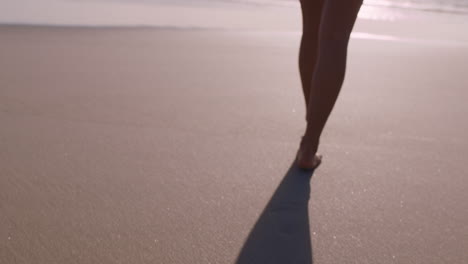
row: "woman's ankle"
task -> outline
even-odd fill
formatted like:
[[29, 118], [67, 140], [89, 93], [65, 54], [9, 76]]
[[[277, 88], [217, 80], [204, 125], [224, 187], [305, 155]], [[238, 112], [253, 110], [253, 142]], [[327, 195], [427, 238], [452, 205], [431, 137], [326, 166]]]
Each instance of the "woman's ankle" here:
[[320, 137], [315, 136], [312, 134], [306, 132], [302, 138], [301, 141], [301, 148], [303, 148], [305, 150], [312, 150], [314, 153], [317, 152], [319, 145], [320, 141]]

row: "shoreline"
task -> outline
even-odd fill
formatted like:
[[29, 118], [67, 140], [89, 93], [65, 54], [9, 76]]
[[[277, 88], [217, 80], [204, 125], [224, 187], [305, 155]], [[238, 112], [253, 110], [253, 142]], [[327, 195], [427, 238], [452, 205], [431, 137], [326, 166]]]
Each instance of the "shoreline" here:
[[[203, 27], [164, 26], [162, 25], [100, 25], [96, 26], [84, 25], [66, 25], [44, 24], [0, 24], [0, 30], [26, 30], [30, 29], [45, 30], [79, 30], [102, 31], [116, 31], [121, 30], [140, 31], [144, 30], [153, 31], [189, 31], [212, 32], [238, 33], [245, 34], [269, 34], [300, 35], [301, 31], [258, 30], [238, 29]], [[382, 34], [378, 34], [353, 30], [351, 35], [351, 39], [357, 39], [394, 42], [430, 45], [438, 45], [458, 47], [468, 47], [468, 36], [466, 39], [460, 38], [460, 40], [439, 38], [435, 39], [423, 38], [413, 38], [405, 36]]]
[[[6, 24], [42, 25], [102, 27], [114, 26], [145, 27], [157, 26], [198, 29], [211, 28], [227, 30], [284, 31], [299, 31], [301, 27], [301, 14], [299, 5], [285, 7], [271, 6], [258, 7], [238, 4], [194, 5], [126, 3], [115, 3], [111, 4], [94, 2], [84, 3], [70, 3], [57, 4], [47, 12], [37, 12], [43, 8], [38, 2], [33, 4], [24, 12], [15, 15], [15, 8], [8, 12], [8, 6], [0, 13], [1, 23]], [[357, 29], [360, 31], [378, 34], [381, 29], [386, 34], [391, 31], [393, 36], [401, 31], [411, 31], [407, 36], [417, 35], [430, 24], [433, 32], [444, 32], [454, 26], [461, 28], [468, 28], [468, 16], [464, 15], [430, 12], [408, 9], [398, 9], [386, 7], [379, 7], [364, 5], [361, 10], [355, 27], [362, 27], [366, 30]], [[460, 32], [447, 37], [456, 37]], [[468, 39], [468, 33], [463, 37]], [[61, 10], [52, 12], [50, 10]], [[113, 15], [109, 17], [110, 11]]]

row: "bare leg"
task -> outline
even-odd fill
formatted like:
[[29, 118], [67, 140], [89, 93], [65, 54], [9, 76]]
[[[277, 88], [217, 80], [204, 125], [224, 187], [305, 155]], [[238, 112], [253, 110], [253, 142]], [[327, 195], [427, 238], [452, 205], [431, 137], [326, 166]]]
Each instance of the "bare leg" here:
[[318, 157], [316, 156], [321, 134], [335, 103], [338, 96], [345, 77], [347, 51], [350, 35], [360, 8], [362, 4], [362, 0], [325, 0], [320, 24], [319, 39], [319, 53], [317, 62], [311, 83], [311, 87], [309, 101], [307, 105], [307, 127], [301, 146], [298, 157], [298, 165], [303, 168], [314, 168], [319, 164]]
[[306, 108], [307, 110], [310, 96], [311, 83], [318, 56], [319, 33], [323, 4], [325, 0], [301, 0], [302, 19], [303, 31], [300, 45], [299, 56], [299, 67], [302, 86]]

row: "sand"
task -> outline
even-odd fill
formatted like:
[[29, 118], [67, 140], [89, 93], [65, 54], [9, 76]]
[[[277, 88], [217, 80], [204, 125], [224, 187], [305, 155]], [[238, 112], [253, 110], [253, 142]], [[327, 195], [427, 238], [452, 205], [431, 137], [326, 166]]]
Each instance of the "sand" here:
[[322, 139], [323, 164], [311, 175], [291, 166], [304, 125], [304, 109], [296, 63], [299, 34], [211, 30], [131, 29], [1, 26], [0, 35], [0, 263], [311, 263], [417, 263], [465, 263], [468, 258], [467, 162], [468, 152], [467, 64], [468, 46], [448, 43], [387, 41], [355, 38], [351, 41], [347, 80]]

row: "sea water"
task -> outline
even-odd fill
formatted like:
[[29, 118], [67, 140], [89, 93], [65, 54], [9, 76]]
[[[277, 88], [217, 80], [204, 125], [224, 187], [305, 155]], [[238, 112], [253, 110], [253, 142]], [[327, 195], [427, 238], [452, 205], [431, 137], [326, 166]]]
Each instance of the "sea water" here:
[[[142, 26], [156, 26], [238, 28], [245, 29], [250, 27], [254, 29], [293, 30], [300, 30], [300, 17], [299, 0], [40, 0], [2, 0], [0, 11], [0, 24], [40, 24], [55, 25], [120, 26], [125, 25]], [[422, 18], [426, 21], [430, 15], [437, 21], [458, 20], [455, 24], [467, 25], [468, 21], [468, 0], [364, 0], [364, 4], [358, 18], [372, 20], [393, 21]], [[445, 19], [435, 18], [436, 15]], [[466, 28], [459, 30], [467, 32]]]
[[[456, 13], [463, 13], [468, 14], [468, 0], [364, 0], [364, 6], [373, 6], [406, 9], [414, 9], [433, 12]], [[225, 3], [240, 4], [264, 6], [269, 5], [281, 5], [285, 6], [290, 5], [298, 5], [300, 0], [135, 0], [137, 1], [149, 3], [172, 3], [196, 5]], [[308, 0], [313, 1], [315, 0]]]

